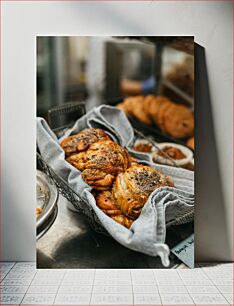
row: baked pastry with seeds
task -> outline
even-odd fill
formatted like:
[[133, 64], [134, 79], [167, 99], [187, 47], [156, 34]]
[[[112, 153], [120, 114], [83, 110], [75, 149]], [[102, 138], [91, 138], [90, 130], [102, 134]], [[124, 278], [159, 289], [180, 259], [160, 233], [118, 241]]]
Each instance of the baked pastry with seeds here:
[[77, 154], [70, 156], [66, 160], [79, 170], [82, 171], [82, 176], [86, 183], [98, 190], [107, 190], [111, 188], [114, 180], [118, 173], [126, 171], [126, 170], [135, 159], [129, 155], [128, 151], [116, 143], [110, 140], [103, 140], [95, 143], [91, 145], [87, 151]]
[[125, 216], [127, 216], [135, 220], [139, 215], [150, 194], [156, 189], [165, 186], [174, 186], [173, 182], [171, 181], [169, 177], [165, 175], [151, 167], [139, 164], [135, 164], [130, 167], [123, 173], [119, 173], [117, 177], [113, 186], [112, 192], [117, 206]]
[[165, 126], [164, 117], [164, 113], [170, 108], [174, 106], [174, 102], [173, 104], [170, 100], [165, 100], [167, 99], [163, 100], [162, 100], [158, 109], [157, 115], [156, 113], [154, 120], [155, 118], [155, 123], [159, 126], [162, 131], [165, 132]]
[[157, 117], [161, 106], [166, 102], [168, 102], [168, 99], [166, 97], [162, 96], [155, 96], [154, 99], [152, 99], [150, 103], [148, 101], [149, 106], [148, 108], [148, 112], [152, 119], [152, 123], [153, 122], [157, 124]]
[[106, 214], [114, 220], [124, 226], [128, 228], [132, 225], [133, 221], [133, 220], [123, 215], [120, 209], [117, 208], [116, 203], [111, 192], [112, 191], [102, 191], [97, 194], [96, 199], [97, 206]]
[[152, 115], [150, 110], [151, 110], [152, 105], [155, 104], [156, 97], [153, 95], [149, 95], [145, 96], [145, 97], [143, 101], [143, 110], [152, 120]]

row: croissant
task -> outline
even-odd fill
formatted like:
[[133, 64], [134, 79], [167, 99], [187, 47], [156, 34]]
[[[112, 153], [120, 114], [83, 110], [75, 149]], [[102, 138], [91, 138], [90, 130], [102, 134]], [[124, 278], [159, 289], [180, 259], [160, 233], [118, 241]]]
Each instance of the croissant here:
[[82, 171], [82, 177], [89, 185], [98, 190], [106, 190], [110, 189], [116, 176], [118, 173], [126, 171], [127, 169], [134, 160], [129, 154], [128, 151], [116, 143], [110, 140], [102, 140], [104, 141], [99, 141], [91, 145], [87, 151], [77, 154], [70, 156], [66, 160], [79, 170]]
[[110, 140], [110, 137], [106, 134], [104, 130], [96, 128], [88, 128], [83, 130], [79, 133], [68, 137], [63, 140], [60, 145], [64, 149], [65, 153], [65, 156], [68, 157], [74, 154], [84, 151], [88, 149], [90, 145], [100, 140]]
[[115, 201], [111, 192], [112, 191], [100, 191], [96, 197], [96, 202], [98, 207], [106, 214], [114, 220], [124, 226], [128, 228], [132, 225], [133, 222], [134, 221], [129, 218], [123, 215], [120, 209], [117, 208]]
[[116, 178], [112, 191], [117, 206], [125, 216], [135, 219], [139, 216], [140, 213], [150, 194], [157, 188], [165, 186], [173, 186], [173, 182], [171, 182], [169, 178], [160, 172], [150, 167], [138, 164], [135, 164], [130, 167], [123, 173], [119, 173]]

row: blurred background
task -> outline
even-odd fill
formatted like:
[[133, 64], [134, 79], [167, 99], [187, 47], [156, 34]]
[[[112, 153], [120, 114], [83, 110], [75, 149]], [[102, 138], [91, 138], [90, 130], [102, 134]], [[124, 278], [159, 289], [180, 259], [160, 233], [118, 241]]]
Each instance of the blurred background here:
[[155, 93], [165, 95], [174, 101], [185, 104], [192, 108], [194, 103], [194, 69], [193, 46], [193, 37], [188, 38], [181, 44], [175, 41], [176, 37], [130, 37], [110, 37], [106, 36], [92, 37], [79, 37], [39, 36], [37, 40], [37, 115], [45, 117], [48, 110], [67, 102], [85, 101], [86, 110], [103, 103], [114, 105], [120, 102], [128, 95], [134, 95]]

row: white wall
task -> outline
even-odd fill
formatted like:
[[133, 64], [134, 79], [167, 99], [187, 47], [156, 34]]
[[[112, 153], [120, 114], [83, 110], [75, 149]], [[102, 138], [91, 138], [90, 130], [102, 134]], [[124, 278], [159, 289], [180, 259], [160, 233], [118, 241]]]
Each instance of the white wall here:
[[[215, 135], [218, 153], [224, 199], [223, 203], [215, 203], [215, 212], [211, 202], [199, 203], [199, 210], [196, 214], [196, 236], [197, 258], [201, 260], [210, 259], [231, 260], [232, 206], [232, 169], [231, 165], [232, 147], [232, 6], [231, 1], [188, 1], [164, 2], [160, 1], [134, 2], [68, 2], [38, 2], [28, 1], [22, 2], [4, 1], [2, 5], [2, 24], [3, 40], [2, 63], [3, 67], [2, 102], [2, 212], [3, 260], [35, 260], [35, 226], [34, 222], [35, 184], [35, 152], [36, 74], [35, 57], [36, 53], [35, 36], [40, 35], [151, 35], [194, 35], [196, 42], [206, 47], [206, 54], [211, 93], [212, 111], [215, 124]], [[218, 222], [219, 219], [226, 220], [221, 228]]]

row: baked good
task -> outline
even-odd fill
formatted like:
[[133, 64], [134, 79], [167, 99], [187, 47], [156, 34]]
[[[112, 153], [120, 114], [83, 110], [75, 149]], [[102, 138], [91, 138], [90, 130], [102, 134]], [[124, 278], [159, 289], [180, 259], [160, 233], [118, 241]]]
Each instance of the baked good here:
[[110, 140], [104, 140], [91, 144], [88, 150], [71, 156], [66, 160], [79, 170], [82, 171], [82, 176], [85, 181], [91, 186], [96, 189], [101, 190], [106, 190], [110, 189], [115, 178], [118, 173], [126, 171], [126, 170], [134, 160], [129, 154], [128, 151], [116, 143]]
[[135, 98], [136, 97], [129, 97], [125, 98], [123, 102], [118, 104], [117, 107], [118, 107], [123, 110], [126, 114], [130, 116], [133, 115], [132, 112], [134, 106]]
[[194, 137], [192, 137], [188, 139], [186, 145], [193, 150], [194, 150]]
[[149, 105], [148, 112], [151, 117], [153, 122], [157, 124], [157, 119], [159, 111], [161, 107], [165, 102], [165, 101], [169, 101], [168, 100], [166, 97], [160, 96], [155, 97], [152, 101], [151, 99], [151, 103], [149, 103]]
[[143, 108], [144, 112], [148, 114], [151, 118], [151, 114], [150, 109], [153, 103], [154, 105], [156, 97], [153, 95], [148, 95], [144, 97], [143, 104]]
[[142, 96], [138, 96], [134, 98], [134, 104], [132, 105], [132, 109], [131, 111], [133, 116], [140, 121], [148, 125], [152, 123], [150, 116], [144, 110], [144, 106], [143, 101], [144, 103], [144, 97]]
[[148, 116], [146, 117], [150, 118], [150, 123], [151, 125], [154, 121], [155, 112], [157, 112], [157, 110], [156, 110], [159, 105], [158, 101], [156, 96], [152, 95], [148, 95], [144, 97], [143, 104], [143, 112]]
[[156, 189], [160, 187], [167, 186], [173, 186], [173, 182], [166, 176], [160, 172], [151, 167], [138, 164], [130, 166], [124, 173], [119, 173], [116, 178], [112, 191], [117, 207], [121, 210], [123, 214], [129, 217], [134, 219], [138, 217], [140, 213], [150, 194]]
[[179, 139], [189, 137], [193, 135], [194, 131], [194, 116], [192, 111], [185, 106], [181, 105], [179, 105], [173, 104], [175, 105], [169, 107], [164, 111], [163, 118], [163, 126], [166, 132], [170, 135], [174, 137]]
[[106, 214], [116, 221], [117, 222], [126, 227], [129, 228], [133, 222], [133, 220], [123, 215], [120, 209], [117, 208], [116, 203], [111, 192], [112, 191], [102, 191], [98, 193], [96, 197], [96, 203], [99, 208]]
[[83, 130], [79, 133], [68, 137], [63, 140], [60, 145], [64, 149], [65, 153], [65, 156], [68, 157], [74, 154], [87, 150], [90, 145], [100, 140], [109, 140], [110, 138], [105, 132], [104, 130], [97, 128], [88, 128]]
[[134, 117], [140, 121], [148, 125], [154, 123], [164, 132], [173, 137], [180, 139], [193, 136], [194, 130], [194, 115], [192, 111], [186, 106], [177, 104], [173, 102], [165, 96], [157, 96], [149, 95], [145, 97], [143, 96], [127, 97], [118, 107], [125, 111], [126, 114]]
[[174, 106], [174, 105], [170, 100], [166, 99], [160, 99], [160, 104], [159, 104], [157, 113], [155, 114], [154, 121], [160, 128], [163, 132], [166, 132], [165, 127], [165, 120], [164, 115], [166, 111], [170, 108]]
[[118, 104], [117, 107], [125, 112], [128, 116], [132, 116], [136, 118], [138, 120], [146, 124], [151, 124], [152, 122], [150, 115], [144, 110], [144, 103], [145, 97], [143, 96], [132, 96], [134, 97], [129, 97], [125, 98], [123, 102]]
[[125, 111], [123, 112], [127, 115], [130, 115], [130, 113], [127, 106], [124, 102], [122, 102], [118, 104], [117, 103], [116, 107], [123, 111]]

